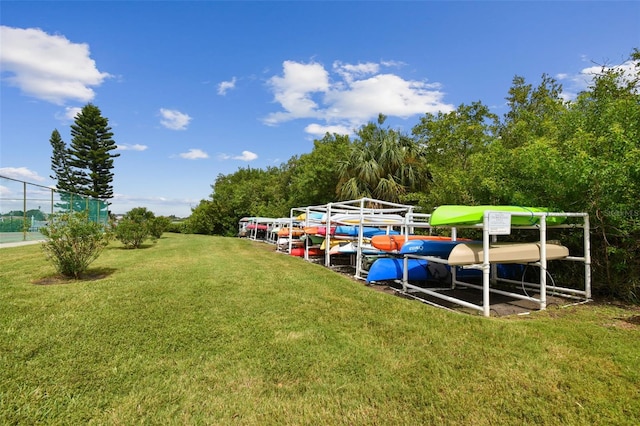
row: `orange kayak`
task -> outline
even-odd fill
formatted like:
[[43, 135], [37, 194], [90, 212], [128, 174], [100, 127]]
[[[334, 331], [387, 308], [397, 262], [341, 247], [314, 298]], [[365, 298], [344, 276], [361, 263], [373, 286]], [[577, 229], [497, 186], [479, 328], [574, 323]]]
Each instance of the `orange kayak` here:
[[[305, 233], [303, 229], [298, 228], [294, 228], [292, 229], [291, 230], [291, 235], [294, 236], [300, 236], [304, 234]], [[289, 236], [290, 232], [290, 228], [286, 227], [281, 229], [278, 232], [278, 236]]]
[[[414, 240], [448, 241], [452, 241], [450, 237], [441, 236], [419, 235], [376, 235], [371, 238], [371, 244], [377, 249], [390, 252], [400, 250], [405, 241]], [[470, 241], [467, 239], [457, 239], [460, 241]]]
[[[291, 249], [290, 255], [294, 256], [303, 257], [304, 257], [305, 251], [304, 247], [296, 247]], [[322, 250], [318, 248], [308, 248], [308, 256], [319, 256], [324, 254], [324, 250]]]

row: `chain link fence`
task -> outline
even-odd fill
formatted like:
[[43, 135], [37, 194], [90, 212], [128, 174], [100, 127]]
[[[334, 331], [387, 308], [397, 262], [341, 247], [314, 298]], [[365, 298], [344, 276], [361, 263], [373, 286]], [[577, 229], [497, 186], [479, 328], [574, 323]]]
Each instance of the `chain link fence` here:
[[52, 188], [2, 176], [0, 176], [0, 244], [27, 241], [36, 241], [44, 238], [39, 229], [46, 226], [50, 217], [54, 214], [72, 212], [87, 212], [91, 221], [102, 223], [108, 223], [108, 205], [106, 201], [57, 190]]

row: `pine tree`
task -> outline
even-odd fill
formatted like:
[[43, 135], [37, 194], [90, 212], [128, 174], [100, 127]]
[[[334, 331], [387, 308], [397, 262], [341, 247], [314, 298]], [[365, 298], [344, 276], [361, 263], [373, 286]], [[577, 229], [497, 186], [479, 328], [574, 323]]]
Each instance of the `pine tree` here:
[[68, 163], [71, 169], [74, 180], [75, 192], [82, 195], [105, 200], [113, 197], [113, 188], [111, 184], [113, 180], [113, 159], [121, 155], [109, 153], [117, 148], [111, 129], [108, 125], [108, 119], [102, 116], [99, 108], [91, 104], [87, 104], [76, 117], [74, 124], [70, 126], [72, 139], [69, 151]]
[[52, 148], [51, 167], [55, 176], [51, 176], [49, 177], [56, 180], [56, 188], [61, 191], [68, 192], [73, 192], [74, 190], [73, 176], [69, 164], [69, 152], [66, 145], [57, 129], [54, 129], [51, 135], [50, 142]]

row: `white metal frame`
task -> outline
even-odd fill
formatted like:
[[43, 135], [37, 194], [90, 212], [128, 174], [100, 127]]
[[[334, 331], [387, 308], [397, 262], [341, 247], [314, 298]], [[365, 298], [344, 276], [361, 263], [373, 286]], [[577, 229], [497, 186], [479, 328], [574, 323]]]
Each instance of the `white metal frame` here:
[[[331, 236], [329, 231], [332, 225], [331, 217], [336, 214], [348, 213], [359, 215], [360, 220], [352, 224], [359, 227], [359, 232], [355, 257], [355, 272], [354, 277], [358, 279], [364, 279], [367, 272], [362, 269], [363, 258], [362, 247], [364, 239], [363, 232], [364, 226], [393, 228], [391, 227], [402, 227], [403, 233], [407, 233], [408, 218], [414, 215], [415, 206], [394, 203], [365, 197], [360, 199], [330, 203], [323, 205], [291, 208], [291, 220], [305, 212], [305, 226], [311, 226], [322, 223], [327, 229], [325, 246], [330, 248]], [[383, 220], [385, 214], [397, 214], [404, 215], [406, 221], [391, 224]], [[327, 219], [323, 222], [311, 219], [311, 213], [323, 213]], [[326, 267], [331, 267], [331, 257], [330, 250], [326, 248], [324, 262]], [[308, 252], [308, 247], [305, 246], [305, 259], [309, 261]], [[378, 223], [374, 220], [378, 214], [382, 220]]]
[[[408, 283], [408, 258], [415, 258], [425, 259], [430, 262], [448, 264], [447, 259], [435, 257], [414, 255], [408, 254], [404, 255], [404, 267], [402, 283], [403, 292], [410, 290], [424, 293], [431, 296], [469, 308], [481, 311], [484, 316], [490, 316], [490, 293], [494, 293], [538, 303], [541, 311], [547, 308], [547, 260], [546, 255], [547, 229], [582, 228], [583, 232], [583, 246], [584, 250], [582, 256], [569, 256], [561, 260], [584, 262], [584, 290], [575, 289], [553, 286], [552, 293], [571, 298], [591, 299], [591, 270], [589, 224], [589, 217], [587, 213], [546, 213], [511, 212], [511, 216], [535, 216], [540, 218], [537, 226], [513, 226], [514, 229], [531, 229], [539, 231], [540, 253], [540, 261], [531, 264], [540, 268], [540, 283], [528, 283], [505, 279], [497, 277], [495, 267], [493, 272], [494, 280], [519, 284], [538, 290], [540, 294], [539, 299], [529, 296], [497, 289], [491, 287], [491, 269], [496, 266], [491, 264], [489, 244], [497, 240], [496, 235], [490, 235], [489, 226], [489, 215], [495, 211], [488, 210], [484, 212], [483, 223], [478, 225], [466, 226], [464, 228], [481, 228], [483, 232], [483, 264], [469, 266], [478, 267], [482, 269], [482, 285], [457, 280], [455, 272], [456, 268], [452, 267], [452, 290], [457, 285], [482, 290], [483, 296], [483, 304], [479, 305], [440, 293], [437, 289], [427, 289]], [[556, 225], [549, 227], [546, 222], [547, 217], [567, 217], [582, 218], [583, 224], [567, 225]], [[450, 227], [452, 231], [452, 238], [455, 239], [456, 227]]]

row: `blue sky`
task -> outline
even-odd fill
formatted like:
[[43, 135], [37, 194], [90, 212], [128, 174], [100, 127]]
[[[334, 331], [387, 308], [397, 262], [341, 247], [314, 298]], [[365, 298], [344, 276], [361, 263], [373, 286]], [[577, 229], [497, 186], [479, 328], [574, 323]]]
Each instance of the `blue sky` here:
[[77, 110], [89, 102], [98, 106], [111, 125], [121, 156], [115, 160], [113, 212], [122, 213], [141, 205], [160, 215], [188, 216], [191, 208], [210, 196], [216, 177], [249, 166], [259, 168], [279, 165], [295, 155], [306, 154], [326, 131], [348, 133], [383, 113], [389, 117], [387, 124], [408, 133], [425, 112], [450, 111], [461, 104], [481, 101], [499, 115], [506, 113], [505, 98], [517, 74], [536, 86], [544, 72], [562, 83], [568, 99], [587, 86], [590, 72], [599, 69], [597, 64], [622, 65], [635, 47], [640, 47], [640, 2], [592, 1], [551, 2], [461, 1], [254, 2], [90, 1], [65, 2], [1, 1], [0, 6], [0, 66], [0, 175], [48, 186], [56, 184], [50, 179], [51, 133], [56, 128], [69, 144], [69, 127]]

